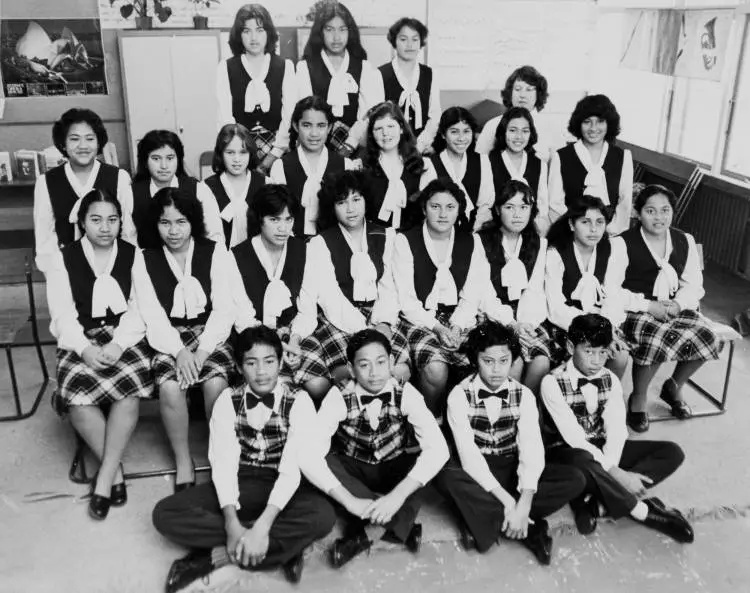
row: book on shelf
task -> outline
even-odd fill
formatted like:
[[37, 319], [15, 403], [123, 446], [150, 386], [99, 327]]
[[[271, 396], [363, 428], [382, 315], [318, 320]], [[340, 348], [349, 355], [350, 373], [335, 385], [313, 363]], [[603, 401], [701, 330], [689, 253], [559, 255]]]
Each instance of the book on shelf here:
[[19, 181], [35, 181], [41, 175], [40, 156], [38, 152], [30, 150], [19, 150], [14, 152], [14, 157], [16, 162], [17, 176]]

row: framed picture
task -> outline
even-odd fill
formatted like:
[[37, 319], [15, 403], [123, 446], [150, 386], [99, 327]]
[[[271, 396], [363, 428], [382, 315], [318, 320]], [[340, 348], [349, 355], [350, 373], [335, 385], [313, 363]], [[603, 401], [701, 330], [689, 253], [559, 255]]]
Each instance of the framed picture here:
[[14, 152], [17, 170], [17, 177], [19, 181], [34, 181], [40, 176], [39, 159], [37, 154], [35, 151], [27, 150], [22, 150]]
[[13, 175], [11, 165], [10, 155], [9, 152], [0, 152], [0, 183], [8, 183], [13, 181]]

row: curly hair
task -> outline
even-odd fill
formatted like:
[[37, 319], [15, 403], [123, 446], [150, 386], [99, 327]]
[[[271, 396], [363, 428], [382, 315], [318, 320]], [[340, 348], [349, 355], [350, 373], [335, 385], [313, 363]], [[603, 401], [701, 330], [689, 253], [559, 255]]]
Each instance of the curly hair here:
[[136, 172], [134, 176], [134, 182], [142, 181], [146, 181], [150, 179], [150, 174], [148, 168], [148, 158], [152, 152], [164, 147], [170, 147], [175, 151], [178, 163], [175, 175], [179, 178], [187, 175], [184, 165], [184, 146], [181, 140], [177, 134], [168, 130], [151, 130], [138, 142], [137, 149], [137, 165]]
[[143, 231], [139, 233], [139, 240], [143, 237], [141, 248], [158, 248], [162, 246], [162, 242], [158, 229], [159, 221], [163, 215], [165, 209], [172, 206], [180, 212], [188, 221], [191, 226], [191, 235], [195, 241], [203, 241], [206, 233], [202, 204], [196, 199], [188, 195], [178, 188], [167, 187], [159, 190], [152, 198], [145, 218]]
[[115, 208], [119, 221], [119, 226], [117, 236], [120, 237], [122, 217], [122, 208], [120, 203], [116, 196], [105, 190], [94, 188], [82, 198], [77, 217], [77, 223], [82, 235], [85, 235], [84, 225], [85, 219], [89, 209], [94, 203], [99, 202], [112, 204]]
[[402, 28], [407, 27], [416, 31], [420, 38], [420, 48], [425, 46], [428, 34], [428, 29], [422, 22], [415, 18], [406, 17], [402, 17], [393, 24], [389, 29], [387, 34], [387, 38], [389, 42], [394, 49], [396, 48], [396, 40]]
[[605, 95], [601, 94], [585, 96], [577, 103], [570, 117], [568, 127], [568, 131], [578, 139], [582, 139], [582, 133], [581, 128], [583, 121], [591, 117], [598, 117], [607, 121], [607, 131], [605, 137], [605, 141], [612, 143], [621, 132], [620, 121], [620, 116], [616, 108], [610, 99]]
[[326, 24], [336, 17], [340, 17], [344, 22], [348, 30], [347, 44], [346, 48], [351, 57], [362, 60], [367, 60], [367, 53], [362, 45], [359, 28], [348, 8], [336, 0], [319, 0], [312, 8], [308, 17], [313, 16], [313, 22], [309, 37], [303, 52], [302, 59], [306, 60], [319, 59], [320, 52], [324, 49], [324, 43], [323, 30]]
[[433, 180], [419, 193], [418, 198], [419, 210], [423, 217], [426, 211], [427, 204], [430, 199], [437, 194], [442, 193], [448, 193], [457, 201], [459, 213], [455, 225], [456, 230], [470, 230], [471, 226], [465, 212], [467, 199], [462, 189], [450, 178], [442, 177]]
[[513, 119], [523, 118], [529, 123], [530, 133], [529, 140], [524, 150], [532, 153], [534, 145], [538, 142], [538, 133], [531, 113], [525, 107], [510, 107], [502, 116], [500, 121], [496, 129], [495, 137], [494, 150], [499, 152], [507, 148], [506, 134], [508, 126]]
[[[604, 216], [606, 224], [610, 224], [612, 217], [612, 213], [610, 208], [604, 204], [600, 198], [587, 195], [583, 195], [572, 200], [568, 207], [567, 212], [552, 224], [547, 235], [548, 245], [554, 247], [558, 250], [573, 241], [574, 233], [570, 223], [584, 217], [588, 211], [592, 209], [597, 210]], [[607, 240], [606, 232], [601, 241]]]
[[248, 169], [254, 169], [258, 164], [250, 134], [246, 127], [240, 124], [225, 124], [218, 133], [212, 159], [212, 169], [214, 173], [219, 174], [226, 171], [226, 167], [223, 154], [225, 150], [235, 137], [239, 137], [242, 142], [243, 147], [248, 151], [250, 157], [248, 165]]
[[101, 154], [108, 141], [108, 134], [99, 115], [90, 109], [72, 108], [63, 113], [59, 120], [55, 121], [52, 128], [52, 135], [53, 143], [60, 152], [67, 157], [65, 145], [70, 128], [75, 124], [82, 123], [89, 125], [96, 136], [97, 140], [97, 154]]
[[506, 346], [510, 352], [513, 360], [517, 359], [521, 353], [521, 347], [518, 335], [511, 327], [502, 324], [493, 320], [486, 320], [469, 331], [465, 341], [459, 350], [467, 356], [470, 365], [475, 372], [478, 367], [478, 362], [480, 354], [485, 351], [494, 346]]
[[521, 194], [523, 203], [531, 207], [529, 223], [521, 234], [537, 234], [532, 223], [538, 213], [538, 205], [532, 189], [528, 184], [523, 181], [511, 179], [505, 185], [497, 197], [491, 209], [492, 218], [496, 229], [502, 228], [501, 219], [501, 212], [502, 206], [512, 199], [518, 194]]
[[299, 123], [305, 112], [309, 110], [322, 112], [326, 116], [329, 126], [333, 125], [334, 119], [331, 106], [321, 97], [314, 95], [300, 99], [296, 104], [291, 119], [291, 123], [289, 133], [290, 142], [289, 143], [290, 149], [294, 149], [297, 145], [299, 134], [295, 128]]
[[542, 111], [549, 97], [547, 79], [537, 70], [528, 64], [513, 71], [506, 81], [505, 86], [501, 93], [503, 105], [507, 108], [512, 107], [512, 92], [516, 81], [520, 80], [535, 88], [537, 95], [535, 106], [537, 111]]
[[299, 215], [300, 205], [299, 200], [295, 198], [286, 185], [280, 184], [266, 184], [258, 190], [249, 206], [247, 214], [247, 222], [248, 236], [251, 237], [260, 234], [262, 225], [263, 218], [269, 216], [280, 216], [286, 208], [294, 219]]
[[260, 4], [248, 4], [241, 7], [237, 12], [235, 16], [234, 22], [230, 30], [228, 43], [231, 51], [234, 56], [242, 55], [245, 51], [241, 36], [247, 21], [252, 20], [259, 22], [265, 30], [267, 35], [267, 40], [265, 49], [265, 53], [274, 53], [279, 37], [278, 32], [267, 9]]
[[651, 197], [661, 194], [665, 196], [669, 202], [669, 203], [673, 211], [676, 207], [677, 199], [673, 191], [662, 185], [656, 184], [650, 184], [643, 188], [637, 195], [633, 203], [633, 208], [636, 212], [640, 213], [643, 208]]
[[349, 170], [325, 177], [318, 195], [319, 201], [319, 211], [317, 225], [319, 232], [336, 225], [338, 221], [335, 211], [335, 205], [346, 199], [352, 193], [359, 193], [365, 199], [365, 220], [369, 220], [373, 207], [372, 199], [366, 181], [366, 175], [361, 171]]
[[605, 317], [596, 313], [589, 313], [576, 316], [571, 323], [568, 332], [568, 338], [574, 347], [578, 345], [585, 344], [595, 348], [605, 348], [609, 347], [613, 340], [613, 328], [611, 322]]
[[416, 147], [416, 139], [401, 110], [393, 101], [385, 101], [375, 106], [368, 111], [367, 116], [368, 121], [365, 152], [363, 158], [363, 165], [367, 168], [374, 170], [379, 170], [380, 148], [375, 140], [373, 130], [376, 123], [386, 117], [390, 117], [396, 121], [401, 129], [401, 137], [398, 146], [398, 151], [406, 170], [415, 175], [421, 175], [425, 169], [424, 160]]
[[447, 146], [445, 136], [449, 128], [459, 123], [463, 123], [469, 126], [472, 132], [472, 140], [466, 152], [474, 152], [477, 138], [478, 124], [474, 116], [468, 110], [463, 107], [453, 106], [444, 110], [441, 116], [433, 145], [434, 152], [438, 154], [444, 150]]

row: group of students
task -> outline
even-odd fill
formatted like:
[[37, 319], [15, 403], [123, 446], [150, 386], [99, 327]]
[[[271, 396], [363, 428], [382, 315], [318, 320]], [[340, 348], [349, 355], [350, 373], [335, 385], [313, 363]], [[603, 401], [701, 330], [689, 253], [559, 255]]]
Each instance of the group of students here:
[[[679, 512], [646, 495], [646, 489], [667, 477], [682, 463], [682, 451], [673, 443], [627, 440], [627, 430], [648, 431], [647, 390], [657, 370], [665, 361], [678, 361], [660, 396], [679, 419], [691, 416], [680, 389], [703, 362], [719, 357], [721, 341], [697, 309], [704, 290], [694, 238], [671, 227], [676, 196], [664, 186], [648, 186], [632, 199], [632, 156], [614, 144], [620, 125], [618, 112], [604, 95], [585, 96], [574, 109], [567, 130], [579, 139], [549, 154], [537, 149], [536, 116], [547, 100], [547, 81], [529, 65], [513, 72], [502, 94], [507, 111], [478, 135], [476, 119], [463, 107], [440, 108], [432, 71], [416, 61], [428, 31], [418, 20], [401, 18], [388, 32], [397, 57], [378, 71], [368, 67], [353, 17], [340, 2], [321, 2], [298, 71], [273, 53], [278, 36], [266, 9], [256, 4], [241, 8], [229, 38], [234, 57], [219, 66], [221, 126], [214, 151], [212, 176], [200, 182], [186, 174], [181, 139], [171, 131], [153, 130], [140, 139], [135, 177], [96, 159], [109, 138], [100, 118], [88, 109], [69, 109], [52, 128], [53, 142], [69, 160], [38, 179], [34, 205], [37, 266], [46, 274], [53, 335], [58, 339], [55, 409], [66, 417], [102, 462], [93, 484], [88, 514], [99, 520], [128, 500], [120, 460], [138, 418], [139, 399], [158, 396], [162, 419], [176, 461], [175, 494], [156, 505], [153, 523], [169, 539], [198, 550], [172, 565], [166, 589], [174, 592], [226, 563], [257, 567], [281, 564], [292, 582], [300, 579], [303, 548], [332, 530], [334, 502], [347, 511], [347, 527], [330, 552], [333, 565], [339, 567], [382, 537], [418, 551], [422, 532], [416, 518], [424, 486], [432, 481], [459, 517], [466, 546], [485, 551], [500, 536], [522, 541], [546, 565], [552, 544], [544, 517], [570, 502], [581, 534], [593, 531], [601, 506], [614, 518], [628, 515], [681, 541], [693, 541], [690, 526]], [[201, 392], [209, 424], [212, 482], [197, 487], [188, 442], [188, 393]], [[633, 393], [625, 399], [620, 383], [630, 356], [633, 362]], [[488, 154], [477, 152], [489, 133]]]

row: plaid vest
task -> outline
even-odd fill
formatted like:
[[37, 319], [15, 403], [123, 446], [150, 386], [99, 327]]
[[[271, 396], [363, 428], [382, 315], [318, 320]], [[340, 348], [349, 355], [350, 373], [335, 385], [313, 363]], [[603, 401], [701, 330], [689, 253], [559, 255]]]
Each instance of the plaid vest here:
[[[585, 432], [586, 440], [590, 442], [594, 440], [606, 438], [602, 416], [606, 404], [612, 387], [612, 377], [610, 373], [605, 373], [594, 381], [598, 391], [598, 407], [592, 414], [588, 412], [583, 394], [580, 388], [574, 389], [571, 380], [566, 371], [566, 365], [554, 369], [551, 373], [555, 379], [567, 404], [573, 411], [579, 424]], [[564, 442], [556, 426], [554, 426], [554, 439], [550, 442], [554, 445], [558, 445]]]
[[268, 89], [271, 101], [269, 111], [264, 113], [258, 105], [252, 112], [245, 112], [245, 96], [246, 90], [252, 79], [242, 63], [241, 56], [234, 56], [226, 61], [228, 77], [232, 102], [232, 114], [236, 122], [250, 130], [259, 125], [272, 132], [276, 132], [280, 125], [282, 117], [282, 91], [286, 65], [285, 60], [272, 53], [270, 57], [269, 68], [264, 83]]
[[517, 432], [517, 425], [520, 418], [520, 408], [523, 391], [522, 385], [513, 380], [508, 380], [508, 395], [502, 399], [502, 406], [500, 416], [494, 423], [490, 421], [485, 404], [470, 388], [470, 383], [474, 375], [463, 381], [462, 387], [467, 398], [470, 412], [470, 424], [473, 430], [475, 443], [483, 455], [517, 455], [518, 449], [516, 440]]
[[[220, 212], [229, 205], [231, 201], [222, 182], [219, 174], [214, 174], [203, 181], [214, 195]], [[246, 203], [250, 205], [254, 196], [260, 188], [264, 186], [266, 182], [266, 177], [256, 173], [252, 173], [250, 182], [245, 199]], [[222, 218], [222, 222], [226, 247], [229, 250], [233, 224], [232, 219], [228, 222]]]
[[336, 449], [346, 455], [364, 463], [375, 464], [394, 459], [403, 453], [406, 442], [407, 424], [401, 411], [403, 388], [399, 386], [394, 387], [393, 403], [382, 403], [377, 429], [372, 430], [364, 405], [360, 405], [354, 390], [354, 381], [341, 392], [347, 408], [347, 418], [341, 423], [334, 437], [334, 445]]
[[272, 411], [270, 418], [260, 430], [256, 430], [247, 422], [246, 407], [245, 384], [233, 388], [232, 395], [232, 402], [236, 411], [235, 432], [241, 447], [240, 465], [278, 469], [287, 440], [290, 427], [289, 417], [298, 389], [290, 388], [287, 383], [283, 385], [284, 391], [278, 406], [278, 412]]
[[[660, 270], [645, 242], [638, 226], [624, 232], [620, 235], [625, 243], [629, 260], [622, 287], [634, 293], [640, 293], [650, 300], [657, 299], [653, 295], [653, 288]], [[687, 261], [689, 246], [685, 233], [673, 228], [669, 228], [672, 244], [672, 251], [668, 261], [675, 270], [678, 276], [681, 277]]]

